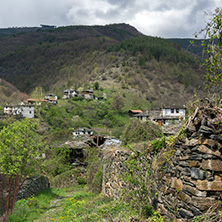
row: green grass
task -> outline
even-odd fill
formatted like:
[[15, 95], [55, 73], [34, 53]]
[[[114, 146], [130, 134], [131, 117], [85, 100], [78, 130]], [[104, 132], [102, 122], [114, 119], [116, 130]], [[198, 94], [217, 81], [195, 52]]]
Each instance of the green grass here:
[[50, 205], [51, 201], [55, 199], [64, 195], [65, 195], [65, 190], [52, 188], [43, 191], [39, 194], [35, 196], [33, 194], [30, 198], [20, 200], [16, 202], [15, 207], [13, 213], [9, 218], [9, 222], [18, 222], [33, 221], [50, 209]]
[[[9, 217], [9, 222], [30, 222], [37, 221], [35, 222], [52, 221], [58, 222], [63, 221], [69, 222], [102, 221], [130, 221], [130, 217], [134, 217], [138, 218], [138, 212], [134, 209], [128, 203], [121, 201], [116, 201], [110, 198], [106, 197], [101, 194], [97, 194], [88, 192], [86, 187], [74, 187], [76, 188], [62, 189], [54, 189], [54, 188], [43, 191], [39, 195], [30, 197], [31, 198], [21, 200], [16, 202], [15, 208], [13, 214]], [[156, 213], [154, 213], [153, 217], [148, 219], [148, 221], [155, 221], [159, 222], [163, 221], [161, 217]]]

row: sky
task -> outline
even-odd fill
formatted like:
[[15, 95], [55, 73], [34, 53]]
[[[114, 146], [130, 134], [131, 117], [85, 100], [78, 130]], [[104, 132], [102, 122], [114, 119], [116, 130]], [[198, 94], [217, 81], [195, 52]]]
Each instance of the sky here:
[[132, 25], [139, 31], [146, 35], [167, 38], [193, 38], [195, 34], [203, 28], [210, 17], [205, 15], [214, 11], [216, 7], [222, 7], [222, 0], [0, 0], [0, 28], [15, 27], [27, 27], [40, 26], [40, 24], [54, 25], [58, 26], [77, 25], [103, 25], [117, 23], [126, 23]]

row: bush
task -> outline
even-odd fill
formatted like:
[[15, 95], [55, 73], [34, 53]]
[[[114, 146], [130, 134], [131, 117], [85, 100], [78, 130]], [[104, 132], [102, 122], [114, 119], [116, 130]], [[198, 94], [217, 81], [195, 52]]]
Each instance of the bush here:
[[102, 189], [102, 180], [103, 176], [102, 163], [101, 159], [99, 156], [99, 152], [98, 148], [92, 148], [88, 150], [87, 159], [88, 163], [87, 170], [87, 183], [90, 191], [96, 193], [100, 193]]
[[145, 141], [154, 139], [162, 136], [162, 132], [160, 128], [157, 124], [153, 123], [150, 121], [141, 122], [141, 121], [134, 118], [133, 118], [128, 122], [130, 123], [126, 124], [125, 128], [121, 136], [121, 138], [124, 144], [127, 144], [132, 143]]

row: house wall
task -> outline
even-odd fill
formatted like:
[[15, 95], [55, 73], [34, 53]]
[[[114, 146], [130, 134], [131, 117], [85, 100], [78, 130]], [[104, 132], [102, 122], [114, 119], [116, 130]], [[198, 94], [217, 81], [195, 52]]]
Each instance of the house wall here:
[[33, 118], [34, 116], [34, 107], [32, 106], [25, 106], [20, 108], [21, 110], [22, 116], [28, 118]]
[[[163, 109], [162, 113], [163, 117], [168, 116], [172, 116], [185, 117], [185, 109], [181, 109], [181, 108], [177, 110], [179, 111], [177, 114], [176, 110], [178, 109], [172, 108], [174, 109], [167, 108], [163, 108]], [[172, 109], [173, 111], [174, 112], [171, 111]]]

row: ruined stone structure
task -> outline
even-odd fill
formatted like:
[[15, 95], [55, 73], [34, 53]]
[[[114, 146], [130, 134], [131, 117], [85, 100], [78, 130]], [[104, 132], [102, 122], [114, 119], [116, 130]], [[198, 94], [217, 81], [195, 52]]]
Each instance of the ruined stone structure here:
[[[189, 221], [197, 215], [201, 215], [210, 209], [215, 209], [220, 207], [218, 203], [222, 198], [222, 112], [222, 108], [197, 108], [193, 116], [190, 117], [186, 125], [185, 132], [177, 138], [171, 146], [168, 146], [155, 156], [150, 157], [146, 161], [150, 163], [151, 169], [151, 178], [153, 182], [147, 186], [151, 193], [151, 197], [147, 197], [148, 204], [152, 204], [162, 215], [164, 215], [172, 221], [177, 218], [181, 221]], [[121, 195], [121, 188], [126, 185], [120, 180], [119, 175], [127, 169], [124, 161], [128, 159], [129, 155], [129, 151], [114, 150], [104, 154], [104, 161], [103, 194], [116, 198]]]
[[50, 186], [48, 178], [43, 176], [32, 176], [34, 177], [27, 178], [22, 186], [18, 192], [16, 196], [16, 198], [17, 200], [30, 197], [31, 195], [35, 195], [39, 193], [41, 191], [45, 189], [48, 189]]

